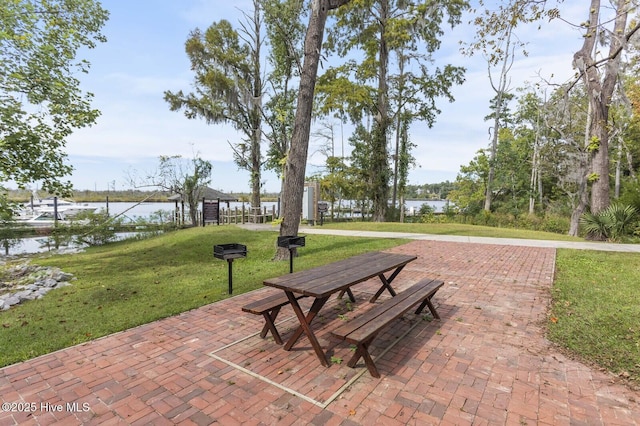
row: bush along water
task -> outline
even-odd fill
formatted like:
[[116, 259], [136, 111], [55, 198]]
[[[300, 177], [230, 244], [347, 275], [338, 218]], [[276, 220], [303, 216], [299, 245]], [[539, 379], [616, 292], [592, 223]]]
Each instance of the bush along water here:
[[57, 249], [61, 246], [71, 246], [75, 247], [98, 246], [123, 239], [123, 232], [127, 239], [141, 239], [177, 228], [167, 215], [159, 211], [151, 215], [148, 219], [138, 218], [134, 221], [127, 221], [122, 217], [113, 217], [102, 210], [98, 212], [81, 212], [68, 223], [56, 226], [48, 237], [46, 245]]

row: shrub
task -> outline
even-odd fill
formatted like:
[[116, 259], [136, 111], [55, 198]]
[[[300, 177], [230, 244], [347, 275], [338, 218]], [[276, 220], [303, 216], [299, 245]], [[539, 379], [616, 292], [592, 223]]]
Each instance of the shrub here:
[[444, 205], [443, 210], [443, 212], [446, 217], [451, 220], [455, 217], [455, 215], [459, 213], [459, 209], [454, 205], [448, 202]]
[[632, 236], [637, 227], [637, 221], [638, 211], [632, 206], [615, 203], [597, 214], [589, 213], [584, 214], [580, 220], [581, 224], [587, 234], [587, 238], [599, 240], [603, 240], [620, 241], [623, 237]]
[[516, 222], [516, 227], [518, 228], [534, 230], [538, 230], [541, 228], [542, 220], [538, 215], [526, 213], [517, 217]]
[[432, 214], [435, 212], [435, 208], [431, 205], [427, 203], [423, 203], [420, 207], [419, 212], [420, 215], [425, 215]]
[[570, 227], [570, 220], [568, 217], [551, 214], [547, 214], [542, 221], [539, 230], [542, 231], [552, 232], [562, 234], [567, 233]]

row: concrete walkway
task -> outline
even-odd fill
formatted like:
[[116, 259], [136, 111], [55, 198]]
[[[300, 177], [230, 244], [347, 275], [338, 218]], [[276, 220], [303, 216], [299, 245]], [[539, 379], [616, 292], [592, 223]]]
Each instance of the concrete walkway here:
[[[397, 321], [374, 341], [371, 351], [382, 377], [374, 380], [361, 362], [354, 370], [340, 362], [350, 357], [350, 347], [329, 337], [329, 329], [371, 308], [367, 300], [379, 285], [374, 279], [354, 287], [357, 302], [353, 305], [332, 298], [314, 325], [321, 344], [328, 349], [333, 365], [322, 368], [305, 338], [288, 353], [270, 339], [260, 339], [261, 318], [241, 312], [241, 306], [270, 292], [267, 288], [240, 295], [183, 314], [0, 369], [0, 425], [150, 424], [291, 425], [640, 425], [640, 394], [619, 383], [616, 377], [563, 356], [544, 337], [556, 251], [551, 247], [443, 241], [420, 239], [389, 250], [419, 256], [393, 282], [399, 291], [424, 277], [440, 278], [446, 282], [434, 299], [442, 320], [435, 321], [428, 315], [416, 317], [409, 314]], [[297, 323], [287, 306], [280, 313], [278, 328], [286, 340]]]
[[[303, 234], [316, 234], [382, 238], [398, 238], [415, 240], [436, 241], [500, 245], [557, 248], [621, 252], [635, 252], [640, 253], [640, 244], [621, 244], [602, 242], [576, 241], [565, 241], [543, 240], [508, 238], [501, 238], [466, 236], [413, 233], [345, 230], [325, 228], [318, 226], [304, 226], [298, 231]], [[274, 231], [274, 226], [267, 224], [244, 224], [238, 226], [251, 230]]]

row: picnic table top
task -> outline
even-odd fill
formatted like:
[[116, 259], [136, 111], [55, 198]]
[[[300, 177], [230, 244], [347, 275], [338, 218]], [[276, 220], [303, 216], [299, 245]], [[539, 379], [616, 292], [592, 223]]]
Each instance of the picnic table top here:
[[380, 275], [388, 271], [402, 267], [418, 257], [414, 255], [380, 252], [369, 252], [335, 262], [310, 269], [265, 280], [264, 285], [313, 297], [320, 298], [327, 297], [336, 292], [348, 289], [350, 286]]

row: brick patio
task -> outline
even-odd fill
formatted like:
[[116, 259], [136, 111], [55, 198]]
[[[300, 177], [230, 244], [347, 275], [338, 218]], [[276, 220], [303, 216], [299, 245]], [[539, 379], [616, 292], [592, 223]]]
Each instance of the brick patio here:
[[[0, 411], [0, 425], [147, 424], [214, 424], [417, 425], [640, 425], [640, 393], [629, 390], [610, 375], [564, 357], [551, 346], [543, 335], [554, 269], [555, 249], [416, 240], [391, 250], [418, 255], [418, 260], [409, 264], [393, 284], [398, 291], [424, 277], [441, 278], [446, 284], [433, 298], [442, 319], [434, 322], [429, 315], [406, 315], [375, 340], [371, 351], [382, 377], [374, 380], [361, 362], [354, 370], [339, 362], [350, 357], [350, 347], [329, 337], [328, 331], [337, 324], [368, 309], [368, 297], [379, 286], [375, 280], [355, 287], [356, 304], [334, 299], [325, 306], [315, 326], [320, 341], [334, 361], [329, 369], [320, 365], [305, 337], [288, 353], [270, 339], [259, 339], [263, 318], [241, 312], [241, 307], [270, 289], [263, 289], [25, 362], [0, 369], [0, 402], [31, 403], [34, 413]], [[280, 314], [278, 327], [285, 340], [297, 323], [288, 306]]]

